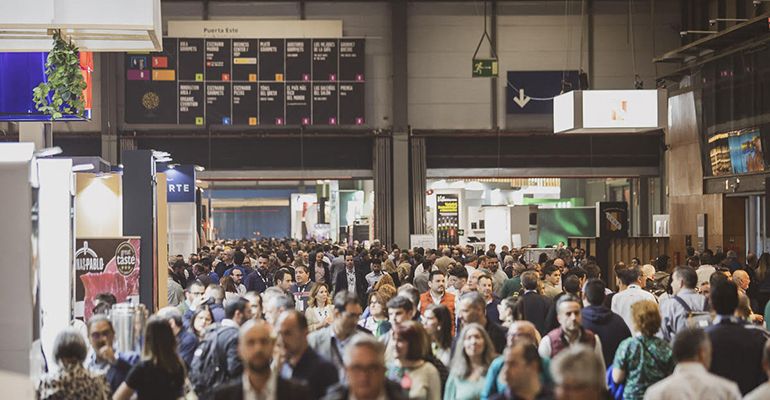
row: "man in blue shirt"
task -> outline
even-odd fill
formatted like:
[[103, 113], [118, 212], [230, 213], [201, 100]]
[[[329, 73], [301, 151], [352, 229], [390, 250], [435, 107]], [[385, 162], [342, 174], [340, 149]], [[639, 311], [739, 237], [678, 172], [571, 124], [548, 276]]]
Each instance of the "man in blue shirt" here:
[[720, 279], [713, 280], [710, 290], [710, 299], [711, 307], [717, 314], [713, 325], [705, 328], [712, 344], [712, 360], [710, 372], [736, 382], [744, 396], [758, 386], [766, 381], [768, 377], [762, 369], [762, 357], [764, 345], [770, 338], [770, 333], [760, 326], [751, 324], [744, 320], [733, 315], [738, 305], [738, 288], [732, 281]]
[[88, 330], [89, 340], [95, 352], [89, 357], [86, 363], [86, 367], [93, 375], [105, 375], [110, 384], [112, 393], [124, 382], [131, 368], [140, 358], [140, 354], [135, 352], [129, 352], [121, 353], [114, 349], [114, 338], [115, 334], [113, 326], [109, 319], [105, 315], [99, 314], [90, 318], [87, 324]]
[[185, 363], [188, 370], [189, 370], [193, 357], [195, 351], [198, 345], [198, 339], [195, 334], [184, 328], [183, 323], [183, 316], [176, 307], [166, 307], [158, 311], [158, 316], [168, 321], [177, 340], [177, 349], [179, 356]]

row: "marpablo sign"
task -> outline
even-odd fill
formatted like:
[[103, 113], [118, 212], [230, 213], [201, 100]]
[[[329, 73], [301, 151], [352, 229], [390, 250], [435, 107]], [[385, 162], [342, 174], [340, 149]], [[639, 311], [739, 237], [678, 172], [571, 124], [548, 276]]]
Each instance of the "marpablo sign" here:
[[76, 251], [74, 256], [75, 280], [74, 288], [75, 308], [75, 316], [87, 320], [91, 317], [96, 295], [106, 292], [114, 294], [118, 302], [134, 301], [139, 302], [139, 282], [140, 264], [139, 260], [141, 245], [140, 237], [120, 237], [118, 238], [82, 238], [76, 239]]

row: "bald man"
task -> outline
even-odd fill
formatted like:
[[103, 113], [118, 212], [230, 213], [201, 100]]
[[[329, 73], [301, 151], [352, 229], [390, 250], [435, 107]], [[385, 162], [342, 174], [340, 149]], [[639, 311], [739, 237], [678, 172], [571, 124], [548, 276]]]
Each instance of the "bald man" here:
[[[539, 346], [541, 337], [534, 324], [528, 321], [524, 320], [522, 321], [516, 321], [508, 328], [506, 348], [510, 348], [515, 342], [525, 340], [529, 342], [534, 346]], [[485, 380], [485, 384], [480, 399], [487, 400], [499, 393], [504, 393], [508, 385], [499, 381], [498, 377], [504, 366], [505, 361], [503, 356], [498, 356], [490, 365]], [[546, 386], [552, 387], [553, 383], [550, 373], [550, 359], [545, 358], [541, 358], [543, 367], [540, 376], [541, 383]]]
[[757, 301], [748, 297], [747, 290], [749, 287], [750, 281], [750, 277], [746, 271], [738, 269], [732, 273], [732, 280], [737, 286], [741, 294], [749, 299], [749, 307], [752, 312], [753, 320], [760, 322], [764, 321], [762, 314], [755, 314], [754, 311], [757, 311], [759, 307]]
[[220, 386], [215, 389], [214, 400], [238, 400], [256, 398], [267, 400], [287, 399], [294, 400], [304, 400], [310, 396], [306, 386], [284, 379], [271, 371], [270, 365], [276, 343], [276, 336], [269, 324], [261, 321], [257, 322], [250, 320], [240, 328], [238, 354], [245, 366], [243, 375], [226, 384]]

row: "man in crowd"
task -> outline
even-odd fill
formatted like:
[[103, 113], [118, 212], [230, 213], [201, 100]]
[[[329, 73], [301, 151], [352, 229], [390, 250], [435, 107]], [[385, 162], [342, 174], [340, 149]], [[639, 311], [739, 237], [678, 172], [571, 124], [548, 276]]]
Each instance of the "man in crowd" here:
[[158, 316], [168, 321], [176, 338], [177, 346], [177, 351], [180, 357], [185, 363], [189, 370], [193, 357], [193, 355], [198, 345], [198, 339], [195, 334], [184, 328], [183, 321], [183, 316], [177, 308], [168, 306], [158, 311]]
[[[356, 269], [362, 271], [364, 276], [370, 272], [371, 268], [370, 269], [371, 258], [369, 252], [365, 249], [363, 249], [358, 256], [354, 257], [354, 265]], [[347, 258], [346, 260], [346, 269], [347, 267]]]
[[244, 272], [236, 266], [231, 269], [231, 273], [230, 275], [233, 279], [235, 285], [239, 295], [243, 295], [247, 292], [246, 288], [242, 283], [244, 275]]
[[246, 287], [247, 291], [255, 291], [262, 294], [270, 285], [271, 279], [267, 270], [268, 268], [270, 259], [268, 254], [264, 253], [257, 258], [257, 269], [251, 274], [246, 277], [244, 284]]
[[520, 399], [543, 400], [553, 398], [550, 390], [541, 383], [540, 376], [540, 372], [542, 368], [542, 362], [537, 350], [529, 340], [517, 340], [510, 346], [505, 349], [503, 355], [504, 363], [503, 376], [507, 386], [505, 392], [496, 394], [490, 398], [494, 400], [515, 400]]
[[310, 399], [316, 400], [322, 398], [328, 388], [338, 382], [338, 373], [334, 365], [327, 359], [321, 356], [308, 346], [307, 337], [309, 333], [307, 321], [303, 313], [293, 310], [281, 313], [276, 324], [281, 344], [285, 352], [285, 358], [279, 370], [281, 376], [285, 379], [290, 379], [304, 383], [310, 388]]
[[311, 348], [321, 355], [330, 360], [337, 368], [340, 373], [339, 376], [344, 379], [343, 361], [340, 355], [344, 353], [345, 346], [356, 336], [364, 334], [357, 331], [357, 324], [362, 311], [360, 300], [356, 295], [345, 290], [341, 290], [334, 297], [334, 320], [332, 325], [313, 332], [308, 337], [308, 342]]
[[279, 294], [265, 299], [264, 314], [264, 318], [270, 325], [275, 327], [279, 315], [284, 312], [294, 309], [294, 304], [291, 297], [285, 294]]
[[634, 336], [637, 332], [634, 327], [631, 309], [634, 303], [645, 300], [650, 300], [657, 303], [657, 299], [653, 294], [641, 289], [644, 284], [639, 282], [644, 278], [641, 265], [629, 266], [620, 277], [620, 286], [619, 293], [613, 296], [612, 301], [611, 310], [622, 317]]
[[[452, 322], [454, 326], [455, 296], [447, 292], [444, 285], [445, 281], [444, 276], [440, 271], [432, 271], [429, 276], [429, 281], [428, 283], [430, 290], [424, 293], [420, 297], [420, 312], [423, 316], [429, 304], [441, 304], [447, 307], [449, 310]], [[458, 271], [465, 272], [463, 268], [458, 268]]]
[[304, 312], [307, 308], [307, 304], [313, 284], [309, 279], [309, 272], [307, 266], [298, 266], [295, 270], [295, 278], [296, 282], [291, 286], [290, 291], [295, 299], [295, 303], [297, 306], [297, 310]]
[[561, 326], [548, 333], [541, 341], [538, 349], [540, 354], [544, 358], [553, 358], [566, 348], [579, 344], [590, 347], [601, 360], [602, 365], [604, 368], [604, 355], [600, 338], [591, 331], [586, 329], [582, 326], [581, 309], [581, 300], [573, 295], [568, 294], [561, 297], [556, 304], [558, 315], [558, 320]]
[[382, 261], [378, 258], [376, 258], [371, 261], [371, 272], [365, 276], [365, 278], [368, 287], [367, 292], [371, 291], [375, 284], [379, 281], [382, 276]]
[[681, 330], [690, 326], [690, 316], [692, 312], [709, 312], [708, 299], [694, 291], [697, 284], [697, 273], [689, 266], [676, 267], [672, 275], [671, 286], [673, 294], [670, 300], [663, 303], [660, 308], [662, 320], [661, 327], [658, 336], [670, 342], [674, 340], [676, 334]]
[[117, 389], [125, 380], [132, 366], [140, 360], [140, 354], [132, 352], [119, 352], [113, 348], [114, 342], [115, 332], [112, 324], [106, 315], [93, 315], [88, 321], [87, 325], [89, 340], [94, 351], [87, 360], [86, 367], [91, 374], [98, 375], [104, 375], [111, 386], [111, 392], [114, 393]]
[[408, 396], [399, 384], [386, 378], [386, 368], [384, 356], [385, 350], [383, 344], [368, 335], [360, 335], [350, 340], [343, 354], [345, 374], [348, 380], [330, 388], [324, 400], [407, 400]]
[[596, 356], [592, 349], [584, 346], [574, 346], [560, 353], [551, 363], [551, 371], [555, 384], [555, 395], [557, 400], [570, 400], [575, 399], [596, 400], [605, 399], [606, 383], [604, 365], [600, 356]]
[[489, 275], [483, 274], [478, 278], [477, 289], [478, 293], [483, 297], [486, 303], [486, 314], [489, 319], [497, 323], [501, 323], [498, 308], [501, 301], [493, 295], [493, 282]]
[[224, 276], [230, 276], [235, 269], [240, 270], [241, 274], [241, 278], [250, 274], [254, 270], [248, 265], [243, 265], [246, 258], [244, 253], [240, 251], [235, 251], [233, 254], [233, 264], [224, 272]]
[[284, 268], [277, 270], [274, 274], [274, 286], [282, 290], [286, 295], [290, 294], [290, 290], [293, 283], [294, 283], [292, 275], [290, 271]]
[[219, 277], [223, 277], [226, 271], [233, 267], [233, 259], [236, 252], [231, 248], [226, 248], [222, 254], [222, 260], [218, 263], [214, 264], [215, 272]]
[[[184, 261], [177, 261], [176, 257], [173, 256], [169, 257], [169, 262], [167, 282], [167, 301], [168, 305], [176, 307], [178, 305], [184, 300], [184, 291], [181, 282], [183, 278], [183, 271], [185, 266]], [[171, 261], [173, 258], [173, 264]], [[181, 277], [177, 275], [179, 273]]]
[[205, 286], [201, 282], [197, 280], [191, 280], [185, 293], [185, 300], [178, 305], [177, 304], [177, 308], [180, 312], [182, 316], [188, 312], [190, 308], [194, 301], [203, 295], [205, 290]]
[[712, 347], [707, 334], [701, 328], [683, 328], [676, 333], [673, 344], [673, 354], [678, 363], [673, 374], [649, 387], [645, 394], [645, 399], [650, 400], [678, 399], [685, 400], [740, 400], [742, 396], [737, 383], [708, 372], [711, 362]]
[[453, 295], [457, 298], [461, 293], [462, 288], [466, 285], [468, 278], [467, 269], [460, 267], [452, 269], [450, 272], [447, 279], [446, 292]]
[[522, 273], [521, 283], [525, 290], [522, 300], [524, 304], [526, 319], [534, 324], [542, 336], [548, 333], [545, 326], [545, 320], [549, 309], [553, 302], [551, 298], [537, 293], [537, 283], [539, 279], [539, 275], [534, 271], [529, 270]]
[[213, 279], [212, 279], [210, 275], [211, 273], [202, 262], [205, 260], [206, 262], [210, 263], [210, 260], [204, 259], [199, 263], [193, 264], [193, 273], [194, 279], [202, 284], [204, 288], [210, 284], [215, 283]]
[[[762, 384], [747, 395], [743, 400], [762, 400], [770, 398], [770, 381], [769, 381]], [[770, 340], [765, 345], [763, 352], [762, 365], [765, 372], [770, 378]]]
[[355, 266], [355, 260], [353, 256], [349, 254], [345, 256], [345, 268], [342, 272], [338, 274], [334, 287], [334, 291], [338, 293], [346, 291], [356, 296], [359, 300], [360, 304], [365, 304], [368, 285], [363, 271]]
[[465, 267], [467, 271], [469, 277], [473, 275], [477, 268], [478, 263], [477, 256], [471, 253], [472, 254], [467, 254], [465, 260]]
[[503, 288], [501, 290], [500, 297], [503, 299], [513, 296], [518, 293], [521, 288], [521, 275], [525, 272], [526, 268], [525, 266], [517, 263], [515, 263], [512, 272], [512, 277], [504, 282]]
[[449, 247], [444, 247], [442, 250], [442, 256], [436, 260], [434, 264], [438, 269], [446, 274], [447, 269], [449, 265], [449, 263], [453, 261], [451, 257], [452, 251]]
[[502, 288], [505, 282], [509, 277], [505, 274], [500, 267], [500, 262], [498, 258], [494, 257], [488, 260], [487, 265], [489, 271], [489, 275], [492, 280], [492, 290], [497, 296], [502, 292]]
[[735, 271], [744, 269], [740, 261], [738, 261], [738, 254], [733, 250], [729, 250], [726, 255], [727, 261], [725, 266], [729, 268], [731, 273], [735, 273]]
[[[506, 329], [497, 323], [488, 318], [486, 314], [486, 303], [483, 297], [477, 292], [469, 292], [462, 295], [458, 304], [457, 314], [462, 325], [458, 327], [458, 331], [467, 324], [473, 323], [477, 323], [484, 327], [487, 333], [490, 337], [497, 353], [502, 353], [506, 343]], [[452, 348], [456, 351], [457, 344], [454, 343]], [[455, 335], [455, 343], [456, 341], [458, 335]]]
[[221, 321], [220, 326], [216, 328], [217, 338], [217, 350], [221, 360], [224, 360], [224, 369], [227, 380], [236, 378], [243, 373], [243, 365], [238, 355], [238, 347], [239, 329], [243, 324], [252, 319], [250, 304], [244, 299], [240, 297], [234, 297], [228, 301], [225, 311], [225, 318]]
[[561, 271], [558, 267], [553, 264], [547, 264], [544, 269], [543, 272], [545, 276], [543, 283], [545, 295], [553, 299], [558, 295], [562, 293], [562, 291], [560, 287]]
[[582, 324], [584, 328], [598, 335], [602, 343], [603, 358], [606, 365], [612, 365], [618, 346], [622, 341], [631, 336], [631, 332], [623, 319], [603, 305], [606, 296], [604, 282], [598, 279], [591, 279], [586, 283], [583, 295], [584, 303], [589, 304], [582, 311]]
[[236, 336], [234, 342], [236, 346], [238, 361], [247, 367], [241, 373], [232, 376], [233, 381], [215, 388], [215, 400], [241, 400], [246, 399], [279, 400], [304, 400], [308, 398], [309, 392], [306, 386], [286, 379], [273, 372], [271, 368], [271, 360], [274, 352], [276, 341], [272, 328], [264, 322], [249, 321], [239, 330], [235, 330]]
[[338, 250], [338, 255], [332, 260], [330, 268], [331, 269], [332, 277], [333, 282], [336, 282], [337, 277], [345, 268], [345, 259], [347, 252], [346, 250], [342, 248]]
[[738, 306], [738, 288], [732, 281], [721, 279], [713, 282], [710, 289], [710, 299], [711, 307], [717, 314], [714, 320], [714, 325], [707, 327], [706, 331], [713, 346], [713, 359], [711, 365], [710, 372], [738, 383], [741, 393], [745, 395], [768, 379], [762, 368], [762, 354], [765, 344], [770, 337], [770, 333], [761, 327], [734, 316], [735, 311]]

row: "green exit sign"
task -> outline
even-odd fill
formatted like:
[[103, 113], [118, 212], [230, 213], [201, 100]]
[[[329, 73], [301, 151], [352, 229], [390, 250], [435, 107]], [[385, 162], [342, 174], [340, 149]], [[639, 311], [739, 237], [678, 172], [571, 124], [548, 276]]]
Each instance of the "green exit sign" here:
[[498, 77], [498, 59], [472, 59], [472, 77]]

